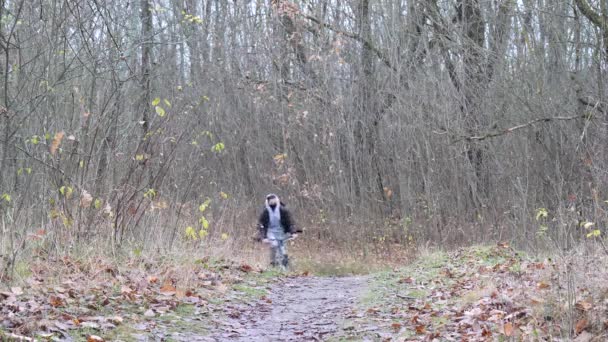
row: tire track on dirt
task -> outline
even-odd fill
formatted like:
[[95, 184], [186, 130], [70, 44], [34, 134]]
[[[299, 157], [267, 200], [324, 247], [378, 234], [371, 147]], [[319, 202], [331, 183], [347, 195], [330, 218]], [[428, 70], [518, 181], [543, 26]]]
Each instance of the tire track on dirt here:
[[214, 333], [208, 337], [210, 341], [320, 341], [340, 331], [342, 320], [353, 312], [357, 299], [367, 285], [367, 279], [363, 277], [298, 277], [284, 279], [274, 284], [271, 288], [269, 296], [262, 300], [242, 307]]

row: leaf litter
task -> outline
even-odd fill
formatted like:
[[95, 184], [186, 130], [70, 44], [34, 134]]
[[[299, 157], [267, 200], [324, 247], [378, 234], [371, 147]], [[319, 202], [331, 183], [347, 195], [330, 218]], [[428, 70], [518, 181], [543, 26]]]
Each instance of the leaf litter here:
[[184, 270], [157, 267], [154, 271], [150, 264], [137, 260], [129, 260], [122, 268], [100, 259], [86, 264], [68, 257], [64, 257], [54, 262], [41, 261], [30, 264], [32, 275], [20, 286], [0, 288], [0, 336], [16, 340], [32, 340], [31, 337], [55, 340], [71, 340], [83, 338], [89, 341], [103, 341], [105, 336], [116, 336], [112, 333], [122, 327], [128, 332], [138, 332], [144, 337], [156, 332], [166, 316], [181, 319], [176, 313], [183, 311], [185, 316], [194, 316], [220, 310], [214, 302], [226, 295], [228, 286], [242, 282], [244, 277], [260, 271], [251, 266], [223, 261], [214, 264], [202, 259]]
[[[570, 262], [557, 262], [550, 260], [534, 261], [504, 243], [491, 247], [478, 247], [464, 248], [451, 253], [436, 253], [428, 258], [421, 258], [410, 266], [375, 276], [368, 295], [363, 297], [359, 314], [352, 316], [341, 335], [339, 340], [412, 341], [490, 341], [514, 339], [524, 341], [608, 341], [608, 281], [608, 272], [599, 270], [598, 264], [608, 265], [607, 259], [598, 260], [594, 267], [584, 267], [589, 260], [571, 258]], [[568, 289], [568, 275], [580, 277], [576, 287]]]

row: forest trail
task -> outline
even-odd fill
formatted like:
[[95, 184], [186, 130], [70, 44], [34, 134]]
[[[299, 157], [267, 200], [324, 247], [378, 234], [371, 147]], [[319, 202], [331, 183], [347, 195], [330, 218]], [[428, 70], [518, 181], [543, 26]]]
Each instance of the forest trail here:
[[283, 279], [271, 286], [269, 295], [254, 303], [248, 303], [241, 306], [231, 314], [229, 320], [219, 323], [217, 331], [204, 340], [208, 341], [316, 341], [325, 340], [326, 336], [335, 335], [341, 328], [341, 322], [354, 312], [357, 299], [367, 287], [367, 277], [356, 277], [296, 277]]

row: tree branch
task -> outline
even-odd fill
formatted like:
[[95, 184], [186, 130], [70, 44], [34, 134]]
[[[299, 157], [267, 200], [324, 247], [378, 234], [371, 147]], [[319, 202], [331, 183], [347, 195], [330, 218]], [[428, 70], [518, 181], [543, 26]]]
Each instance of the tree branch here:
[[392, 64], [386, 55], [369, 41], [364, 39], [359, 35], [341, 30], [312, 16], [304, 14], [299, 14], [304, 18], [309, 20], [336, 33], [355, 40], [363, 44], [364, 48], [365, 48], [375, 53], [377, 56], [387, 67], [396, 72], [398, 71]]
[[486, 134], [475, 136], [462, 136], [458, 139], [452, 142], [452, 144], [462, 141], [482, 141], [488, 139], [497, 137], [508, 134], [521, 129], [526, 128], [538, 123], [546, 122], [563, 121], [567, 121], [579, 119], [588, 119], [591, 117], [588, 115], [576, 115], [578, 116], [559, 117], [555, 117], [543, 118], [535, 119], [526, 123], [514, 126], [503, 130], [492, 132]]
[[594, 11], [586, 0], [575, 0], [577, 6], [584, 16], [589, 19], [592, 23], [603, 31], [608, 31], [608, 23], [604, 21], [600, 15]]

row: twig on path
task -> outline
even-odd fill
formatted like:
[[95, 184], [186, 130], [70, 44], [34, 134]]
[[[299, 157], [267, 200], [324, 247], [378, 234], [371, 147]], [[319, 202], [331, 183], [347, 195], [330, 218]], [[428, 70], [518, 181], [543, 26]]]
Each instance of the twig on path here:
[[416, 298], [414, 297], [408, 296], [397, 294], [396, 293], [396, 297], [401, 298], [399, 299], [412, 300], [416, 300]]

